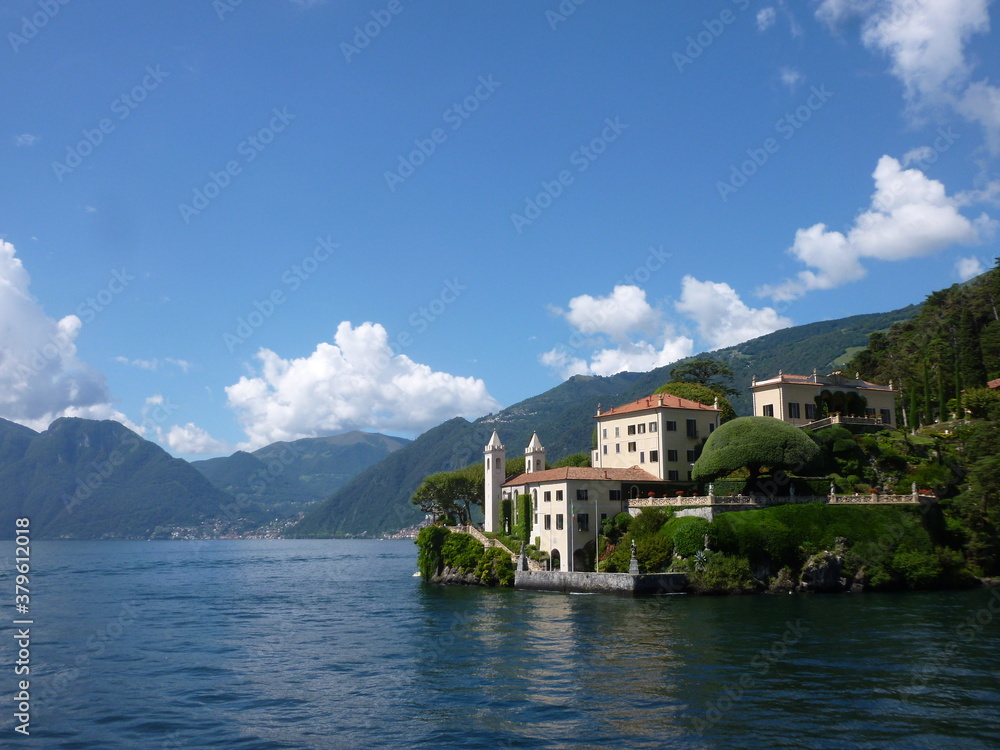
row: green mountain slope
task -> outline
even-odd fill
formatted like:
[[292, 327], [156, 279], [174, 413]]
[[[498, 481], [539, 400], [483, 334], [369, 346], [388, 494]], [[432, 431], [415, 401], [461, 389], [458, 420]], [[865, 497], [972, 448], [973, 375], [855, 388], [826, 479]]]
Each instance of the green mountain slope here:
[[[311, 510], [289, 535], [298, 536], [374, 535], [403, 528], [420, 520], [421, 516], [408, 502], [423, 477], [437, 471], [455, 469], [481, 459], [483, 448], [495, 427], [511, 456], [520, 455], [535, 429], [545, 445], [549, 462], [590, 447], [597, 405], [618, 405], [649, 394], [668, 381], [673, 364], [644, 373], [621, 373], [608, 377], [575, 376], [550, 390], [472, 422], [457, 417], [426, 432], [409, 445], [361, 473], [348, 484]], [[870, 332], [887, 329], [895, 322], [909, 319], [919, 311], [918, 305], [891, 312], [857, 316], [788, 328], [732, 347], [697, 356], [709, 356], [726, 361], [735, 370], [734, 386], [741, 394], [731, 400], [739, 415], [751, 411], [748, 389], [753, 376], [765, 379], [778, 371], [810, 373], [814, 366], [823, 373], [850, 348], [866, 345]]]
[[186, 462], [172, 457], [158, 446], [141, 438], [118, 422], [67, 418], [55, 420], [46, 431], [39, 433], [0, 419], [0, 520], [5, 538], [13, 534], [15, 517], [28, 516], [34, 538], [149, 538], [160, 527], [197, 525], [223, 515], [223, 508], [233, 503], [233, 498], [217, 489]]
[[274, 443], [250, 453], [240, 451], [230, 456], [192, 462], [192, 466], [204, 475], [217, 488], [239, 498], [258, 503], [270, 517], [293, 517], [308, 503], [329, 496], [358, 474], [411, 442], [407, 439], [357, 431], [332, 436]]

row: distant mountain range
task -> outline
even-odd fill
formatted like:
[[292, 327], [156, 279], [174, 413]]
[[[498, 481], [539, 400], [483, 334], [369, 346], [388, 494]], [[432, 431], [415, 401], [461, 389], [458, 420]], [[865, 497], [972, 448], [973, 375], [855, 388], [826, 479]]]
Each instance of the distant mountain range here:
[[192, 466], [200, 472], [216, 487], [239, 499], [253, 502], [271, 517], [293, 517], [304, 505], [328, 497], [359, 473], [412, 442], [407, 439], [357, 431], [332, 436], [274, 443], [250, 453], [240, 451], [230, 456], [192, 462]]
[[[288, 534], [292, 536], [315, 537], [360, 535], [373, 536], [417, 523], [423, 517], [408, 501], [423, 478], [433, 472], [459, 468], [481, 459], [483, 448], [495, 427], [510, 455], [520, 455], [536, 429], [551, 462], [572, 453], [589, 450], [594, 427], [593, 417], [599, 403], [606, 407], [625, 403], [649, 394], [669, 380], [669, 372], [679, 362], [644, 373], [621, 373], [608, 377], [575, 376], [548, 391], [471, 422], [458, 417], [427, 431], [410, 444], [358, 475], [326, 501], [316, 506]], [[813, 368], [825, 373], [835, 368], [835, 363], [867, 344], [869, 333], [888, 329], [894, 323], [915, 317], [921, 306], [913, 305], [892, 312], [862, 315], [792, 327], [698, 357], [710, 356], [726, 362], [734, 370], [734, 387], [739, 393], [730, 400], [738, 414], [750, 414], [749, 387], [754, 376], [766, 378], [779, 371], [810, 374]]]
[[360, 432], [269, 445], [251, 454], [244, 452], [192, 464], [176, 458], [117, 422], [67, 418], [56, 420], [42, 433], [0, 418], [0, 538], [12, 537], [15, 517], [29, 517], [34, 538], [78, 538], [83, 539], [168, 537], [179, 529], [197, 529], [196, 534], [241, 534], [269, 522], [295, 519], [305, 505], [325, 498], [358, 473], [411, 442], [407, 439]]
[[[361, 432], [271, 444], [256, 451], [190, 463], [174, 457], [117, 422], [67, 418], [57, 420], [41, 433], [0, 418], [0, 538], [12, 537], [15, 517], [29, 516], [35, 538], [145, 538], [168, 536], [182, 528], [199, 527], [203, 533], [243, 533], [270, 523], [279, 529], [305, 511], [306, 515], [285, 535], [309, 537], [382, 535], [415, 524], [422, 516], [408, 501], [416, 487], [431, 472], [459, 468], [479, 460], [493, 429], [497, 429], [511, 455], [519, 455], [536, 429], [551, 461], [590, 448], [596, 407], [622, 404], [648, 394], [669, 380], [672, 364], [646, 373], [622, 373], [609, 377], [575, 377], [539, 395], [471, 422], [456, 417], [411, 440]], [[728, 362], [739, 394], [731, 400], [738, 413], [750, 413], [748, 386], [753, 376], [768, 377], [779, 371], [810, 373], [814, 367], [824, 373], [865, 345], [869, 334], [913, 317], [920, 308], [916, 305], [885, 314], [862, 315], [789, 328], [706, 355]]]
[[233, 501], [228, 494], [217, 489], [188, 463], [174, 457], [117, 422], [64, 418], [55, 421], [41, 434], [7, 420], [0, 420], [0, 527], [5, 538], [13, 534], [15, 517], [28, 517], [33, 538], [150, 538], [165, 526], [195, 526], [220, 515], [222, 508]]

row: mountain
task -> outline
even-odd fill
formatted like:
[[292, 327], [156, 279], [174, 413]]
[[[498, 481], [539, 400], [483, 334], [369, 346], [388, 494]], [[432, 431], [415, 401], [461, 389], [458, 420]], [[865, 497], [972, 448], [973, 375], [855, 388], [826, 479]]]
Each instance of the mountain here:
[[[360, 535], [373, 536], [417, 523], [422, 516], [408, 501], [426, 474], [459, 468], [481, 459], [483, 447], [496, 428], [510, 455], [519, 455], [536, 429], [546, 448], [549, 462], [590, 448], [597, 405], [616, 406], [649, 394], [668, 381], [670, 371], [678, 362], [643, 373], [620, 373], [609, 377], [575, 376], [546, 392], [471, 422], [457, 417], [422, 434], [416, 440], [360, 474], [308, 513], [288, 535], [316, 537]], [[861, 315], [791, 327], [727, 348], [696, 356], [724, 360], [734, 371], [733, 387], [740, 392], [730, 400], [739, 415], [750, 413], [749, 387], [753, 376], [763, 378], [775, 375], [777, 371], [810, 373], [814, 367], [823, 373], [867, 344], [869, 335], [916, 316], [921, 307], [914, 305], [891, 312]]]
[[215, 487], [240, 499], [259, 504], [270, 517], [294, 517], [305, 504], [329, 496], [359, 473], [412, 442], [408, 439], [357, 431], [327, 437], [309, 438], [271, 444], [251, 453], [240, 451], [230, 456], [192, 462], [192, 466], [204, 475]]
[[0, 418], [0, 535], [12, 537], [15, 517], [28, 517], [33, 538], [150, 538], [160, 527], [193, 526], [221, 517], [234, 498], [216, 488], [186, 462], [173, 456], [115, 421], [98, 421], [75, 418], [60, 418], [40, 433]]

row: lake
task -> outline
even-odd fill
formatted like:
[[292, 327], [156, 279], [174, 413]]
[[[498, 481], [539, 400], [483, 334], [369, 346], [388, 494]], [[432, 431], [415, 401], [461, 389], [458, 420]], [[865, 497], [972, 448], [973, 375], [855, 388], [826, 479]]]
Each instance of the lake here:
[[[6, 637], [1, 691], [5, 698], [3, 744], [55, 748], [364, 748], [370, 747], [945, 748], [1000, 747], [1000, 591], [849, 595], [625, 598], [430, 586], [414, 578], [416, 550], [411, 541], [284, 540], [183, 542], [35, 542], [31, 549], [31, 739], [13, 731], [16, 645]], [[4, 578], [13, 620], [13, 542], [3, 542]]]

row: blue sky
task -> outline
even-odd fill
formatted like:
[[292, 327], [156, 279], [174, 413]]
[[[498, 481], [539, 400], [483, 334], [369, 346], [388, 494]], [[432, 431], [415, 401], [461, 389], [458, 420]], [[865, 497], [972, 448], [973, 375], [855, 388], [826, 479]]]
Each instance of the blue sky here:
[[552, 387], [570, 374], [643, 370], [794, 324], [900, 307], [993, 265], [1000, 212], [1000, 48], [992, 34], [1000, 13], [988, 0], [881, 0], [650, 2], [260, 2], [91, 3], [11, 0], [0, 9], [0, 160], [0, 416], [40, 429], [61, 415], [119, 419], [179, 456], [191, 458], [357, 428], [411, 436], [458, 414], [472, 419]]

